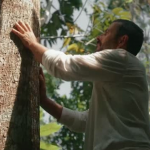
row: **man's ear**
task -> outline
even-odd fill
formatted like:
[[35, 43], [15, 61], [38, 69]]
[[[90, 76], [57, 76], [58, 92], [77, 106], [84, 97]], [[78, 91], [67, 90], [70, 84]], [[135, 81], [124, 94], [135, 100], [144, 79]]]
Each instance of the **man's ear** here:
[[127, 47], [128, 39], [129, 39], [128, 35], [124, 35], [120, 37], [118, 41], [118, 45], [117, 48], [121, 48], [126, 49]]

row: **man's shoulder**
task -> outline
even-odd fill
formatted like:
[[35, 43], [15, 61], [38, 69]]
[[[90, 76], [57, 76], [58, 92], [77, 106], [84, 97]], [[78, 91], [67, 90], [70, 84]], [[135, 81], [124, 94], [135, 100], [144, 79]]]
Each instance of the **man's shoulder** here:
[[108, 59], [116, 61], [124, 61], [126, 59], [127, 55], [127, 51], [123, 49], [105, 49], [105, 50], [98, 52], [95, 53], [96, 56], [99, 56], [105, 59]]
[[126, 50], [122, 49], [107, 49], [103, 50], [95, 53], [97, 54], [101, 54], [112, 55], [125, 56], [126, 56], [127, 52]]

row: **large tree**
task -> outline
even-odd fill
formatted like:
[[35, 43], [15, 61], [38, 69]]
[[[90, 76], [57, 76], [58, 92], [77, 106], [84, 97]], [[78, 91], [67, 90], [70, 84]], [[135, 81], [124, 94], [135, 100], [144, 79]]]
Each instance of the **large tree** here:
[[36, 36], [39, 36], [39, 15], [40, 9], [39, 0], [0, 0], [0, 150], [39, 150], [39, 107], [38, 76], [39, 64], [34, 60], [33, 56], [29, 50], [24, 47], [21, 42], [16, 36], [11, 33], [11, 31], [15, 23], [20, 20], [27, 22], [32, 26]]

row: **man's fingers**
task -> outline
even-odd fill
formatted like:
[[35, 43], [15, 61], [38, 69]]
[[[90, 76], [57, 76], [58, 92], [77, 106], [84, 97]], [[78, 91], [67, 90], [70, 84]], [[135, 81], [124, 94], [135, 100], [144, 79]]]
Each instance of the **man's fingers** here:
[[26, 31], [22, 28], [23, 27], [19, 25], [21, 24], [16, 23], [15, 26], [19, 32], [24, 33]]
[[40, 82], [40, 84], [42, 80], [43, 82], [43, 76], [40, 74], [39, 76]]
[[25, 24], [29, 31], [32, 31], [32, 29], [28, 23], [25, 23]]
[[21, 38], [23, 36], [20, 32], [15, 29], [12, 29], [12, 32], [17, 35], [17, 36]]
[[19, 21], [19, 25], [25, 30], [23, 31], [29, 31], [25, 24], [21, 21]]
[[42, 74], [44, 80], [45, 82], [45, 79], [43, 71], [41, 67], [40, 66], [40, 70], [39, 71], [41, 76]]
[[40, 73], [39, 78], [40, 87], [46, 88], [45, 87], [45, 82], [43, 77]]

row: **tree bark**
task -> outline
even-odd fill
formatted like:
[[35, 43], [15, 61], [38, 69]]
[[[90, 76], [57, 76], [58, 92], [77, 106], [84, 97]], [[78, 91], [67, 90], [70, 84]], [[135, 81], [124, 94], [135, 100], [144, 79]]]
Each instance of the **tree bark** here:
[[29, 23], [32, 27], [36, 36], [39, 37], [39, 23], [40, 1], [38, 0], [0, 0], [0, 150], [39, 150], [39, 97], [38, 80], [39, 64], [34, 60], [33, 56], [29, 50], [23, 46], [21, 42], [11, 31], [15, 23], [21, 20]]

